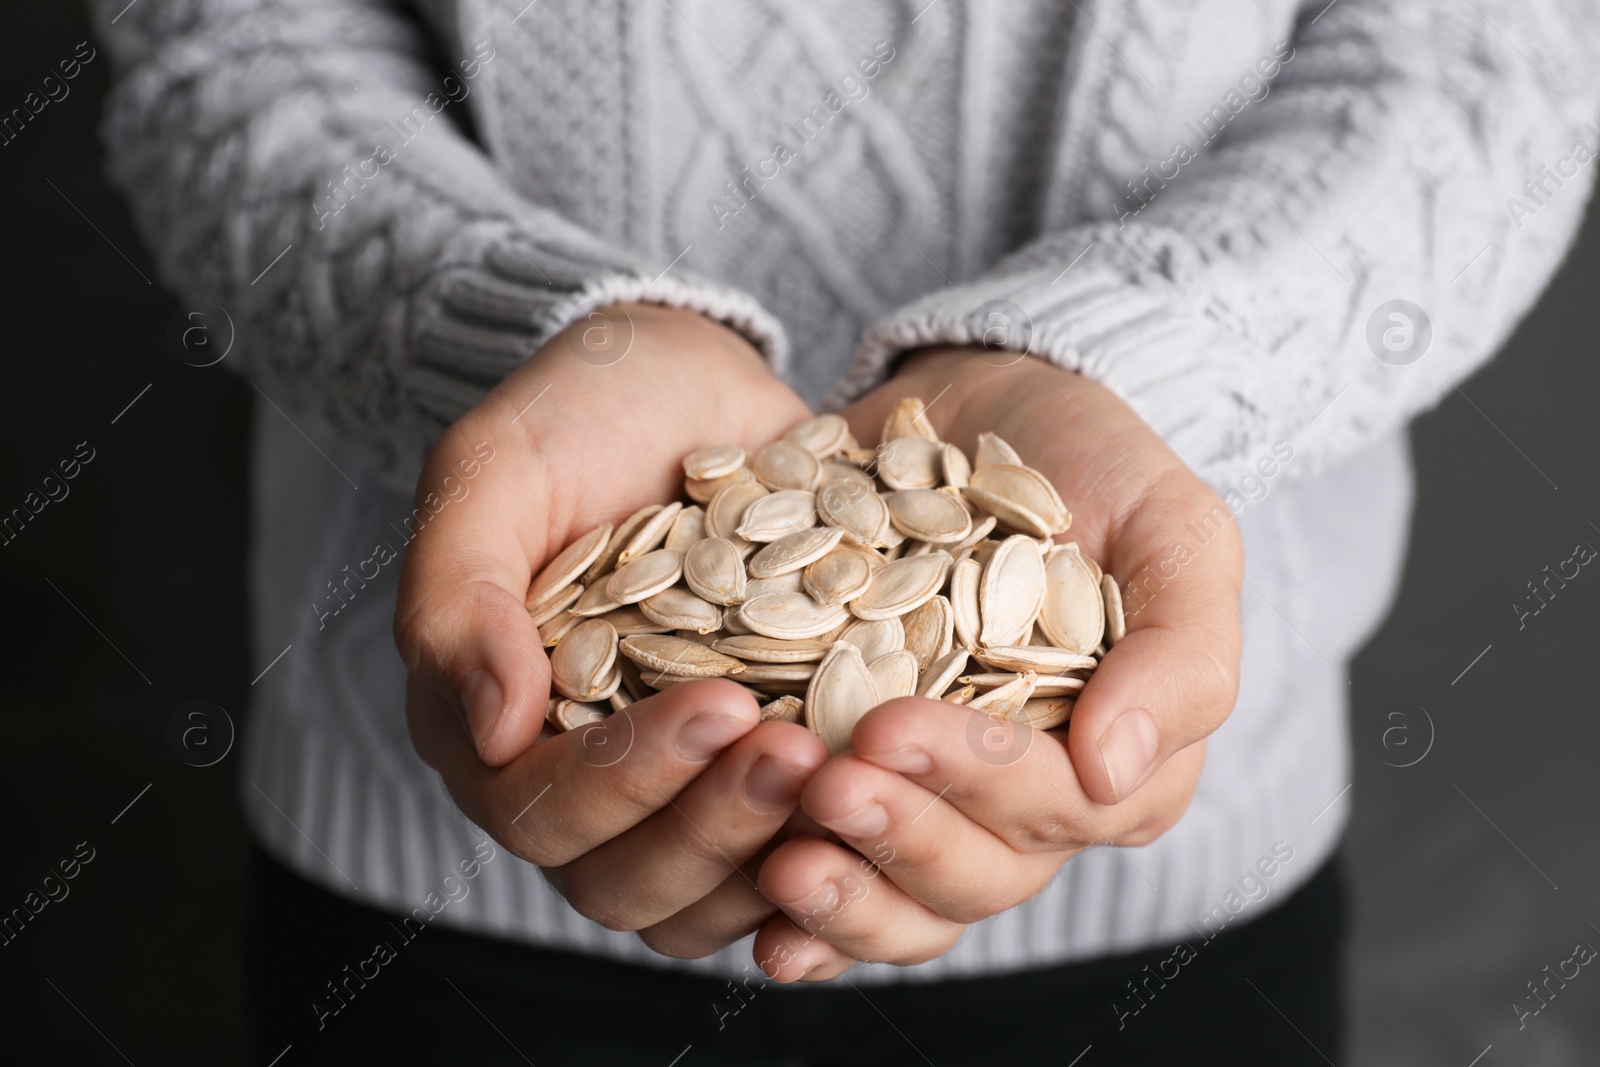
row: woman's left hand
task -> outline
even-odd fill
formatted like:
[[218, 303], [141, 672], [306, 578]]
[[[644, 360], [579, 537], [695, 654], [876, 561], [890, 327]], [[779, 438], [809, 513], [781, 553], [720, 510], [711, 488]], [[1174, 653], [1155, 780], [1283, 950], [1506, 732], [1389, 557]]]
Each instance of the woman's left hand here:
[[998, 367], [997, 352], [944, 348], [917, 354], [890, 381], [845, 411], [859, 440], [875, 442], [889, 410], [902, 396], [921, 396], [938, 435], [972, 452], [978, 432], [995, 431], [1055, 484], [1074, 516], [1068, 535], [1127, 590], [1127, 635], [1111, 649], [1081, 694], [1068, 725], [1043, 734], [941, 701], [913, 698], [888, 701], [865, 716], [853, 731], [853, 749], [832, 758], [804, 788], [802, 811], [838, 837], [797, 836], [779, 845], [759, 869], [758, 888], [782, 911], [758, 930], [753, 956], [777, 980], [828, 980], [862, 960], [914, 965], [952, 949], [967, 925], [1016, 906], [1042, 891], [1067, 859], [1094, 845], [1137, 846], [1154, 841], [1183, 815], [1200, 777], [1206, 738], [1232, 711], [1239, 676], [1242, 551], [1236, 525], [1226, 507], [1123, 401], [1096, 383], [1028, 356]]

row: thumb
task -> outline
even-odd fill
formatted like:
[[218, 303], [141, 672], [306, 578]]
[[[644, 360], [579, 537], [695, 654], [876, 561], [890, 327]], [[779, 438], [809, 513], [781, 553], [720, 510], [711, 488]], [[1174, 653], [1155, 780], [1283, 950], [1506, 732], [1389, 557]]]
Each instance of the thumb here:
[[[1138, 608], [1127, 615], [1127, 634], [1110, 649], [1076, 703], [1068, 730], [1067, 747], [1084, 791], [1097, 803], [1114, 804], [1125, 800], [1174, 754], [1207, 737], [1227, 718], [1237, 696], [1240, 664], [1239, 593], [1242, 575], [1242, 554], [1235, 527], [1229, 526], [1190, 557], [1184, 568], [1152, 595], [1147, 595], [1151, 573], [1166, 573], [1156, 546], [1173, 544], [1173, 536], [1156, 536], [1148, 531], [1113, 533], [1113, 560], [1132, 557], [1133, 565], [1120, 588], [1139, 586]], [[1129, 541], [1149, 547], [1150, 551], [1123, 552]], [[1136, 528], [1149, 522], [1150, 516], [1136, 514], [1130, 525]], [[1172, 525], [1157, 524], [1165, 535]]]
[[[532, 545], [514, 517], [518, 508], [497, 498], [494, 479], [488, 469], [468, 497], [451, 501], [425, 523], [409, 550], [399, 585], [394, 634], [399, 653], [414, 677], [455, 709], [484, 763], [501, 767], [534, 744], [543, 726], [549, 693], [550, 668], [537, 628], [523, 603], [532, 576], [529, 560], [542, 557], [543, 544]], [[529, 490], [524, 477], [520, 479], [523, 494]]]

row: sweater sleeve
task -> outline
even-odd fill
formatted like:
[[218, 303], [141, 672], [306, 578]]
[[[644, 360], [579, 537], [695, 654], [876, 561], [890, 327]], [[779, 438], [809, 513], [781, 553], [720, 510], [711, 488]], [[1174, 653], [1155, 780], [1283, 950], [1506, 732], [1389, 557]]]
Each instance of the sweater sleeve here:
[[1556, 269], [1584, 213], [1600, 138], [1594, 119], [1600, 95], [1599, 16], [1592, 5], [1551, 0], [1317, 0], [1306, 7], [1267, 97], [1229, 102], [1225, 130], [1209, 146], [1185, 132], [1194, 156], [1179, 152], [1130, 177], [1140, 186], [1111, 218], [1046, 232], [972, 281], [927, 296], [888, 315], [868, 331], [834, 403], [849, 401], [882, 377], [898, 354], [921, 346], [990, 344], [1030, 352], [1118, 391], [1207, 481], [1220, 486], [1282, 439], [1295, 447], [1295, 474], [1308, 474], [1394, 428], [1437, 401], [1495, 351]]
[[92, 0], [98, 35], [113, 57], [117, 73], [103, 128], [112, 179], [128, 198], [163, 279], [189, 301], [223, 306], [235, 327], [234, 365], [281, 406], [316, 413], [356, 447], [382, 480], [405, 490], [437, 435], [564, 325], [609, 302], [642, 301], [688, 307], [742, 330], [780, 369], [786, 346], [780, 324], [740, 290], [663, 272], [515, 193], [458, 125], [473, 76], [494, 59], [492, 45], [467, 43], [450, 76], [429, 63], [428, 36], [395, 0], [211, 0], [207, 2]]

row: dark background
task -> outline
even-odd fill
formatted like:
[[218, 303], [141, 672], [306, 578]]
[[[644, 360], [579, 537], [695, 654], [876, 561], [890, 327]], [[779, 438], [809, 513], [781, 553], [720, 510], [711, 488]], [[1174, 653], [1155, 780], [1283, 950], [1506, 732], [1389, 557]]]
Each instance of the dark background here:
[[[242, 730], [250, 679], [245, 588], [247, 387], [222, 368], [187, 367], [165, 338], [176, 310], [104, 176], [95, 133], [111, 64], [104, 52], [0, 154], [7, 376], [0, 392], [0, 513], [8, 513], [85, 440], [96, 457], [14, 541], [0, 549], [0, 602], [7, 616], [0, 791], [4, 847], [0, 913], [9, 912], [85, 840], [95, 857], [0, 955], [0, 1059], [73, 1063], [241, 1063], [240, 928], [246, 837], [236, 796], [238, 749], [206, 769], [181, 763], [166, 734], [180, 704], [198, 698], [222, 706]], [[1413, 427], [1420, 497], [1399, 604], [1354, 667], [1355, 814], [1346, 850], [1357, 896], [1350, 971], [1354, 1064], [1594, 1063], [1600, 1037], [1600, 977], [1583, 973], [1519, 1031], [1513, 1006], [1580, 941], [1600, 942], [1600, 861], [1596, 841], [1600, 580], [1586, 569], [1520, 632], [1511, 605], [1583, 540], [1600, 547], [1600, 441], [1593, 410], [1600, 383], [1590, 310], [1600, 269], [1600, 233], [1593, 217], [1564, 270], [1497, 360]], [[0, 46], [0, 111], [15, 105], [89, 34], [76, 3], [6, 3]]]

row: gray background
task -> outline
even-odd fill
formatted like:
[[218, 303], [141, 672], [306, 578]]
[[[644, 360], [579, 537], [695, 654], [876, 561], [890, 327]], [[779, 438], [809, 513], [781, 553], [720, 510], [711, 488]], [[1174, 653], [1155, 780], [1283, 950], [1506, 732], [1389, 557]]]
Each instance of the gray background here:
[[[64, 900], [48, 906], [0, 956], [5, 1048], [74, 1063], [141, 1062], [241, 1063], [239, 927], [246, 841], [235, 795], [237, 753], [204, 770], [180, 763], [165, 736], [177, 706], [196, 697], [221, 704], [241, 727], [250, 677], [244, 597], [246, 387], [223, 370], [184, 367], [164, 341], [173, 306], [101, 173], [95, 130], [110, 62], [103, 54], [0, 155], [7, 377], [0, 395], [0, 508], [12, 508], [85, 439], [97, 450], [63, 502], [49, 506], [0, 556], [0, 601], [8, 615], [0, 799], [6, 843], [0, 910], [10, 910], [83, 840], [97, 851]], [[1420, 495], [1404, 582], [1395, 611], [1353, 667], [1354, 819], [1345, 851], [1356, 894], [1349, 974], [1354, 1064], [1572, 1064], [1600, 1059], [1600, 977], [1585, 971], [1519, 1031], [1513, 1005], [1581, 940], [1600, 945], [1600, 854], [1594, 850], [1597, 639], [1600, 634], [1600, 575], [1586, 569], [1521, 631], [1511, 604], [1583, 539], [1600, 547], [1600, 454], [1593, 407], [1600, 381], [1590, 309], [1600, 263], [1600, 233], [1593, 218], [1563, 272], [1497, 360], [1413, 427]], [[0, 40], [0, 105], [9, 110], [88, 34], [76, 4], [9, 3]]]

